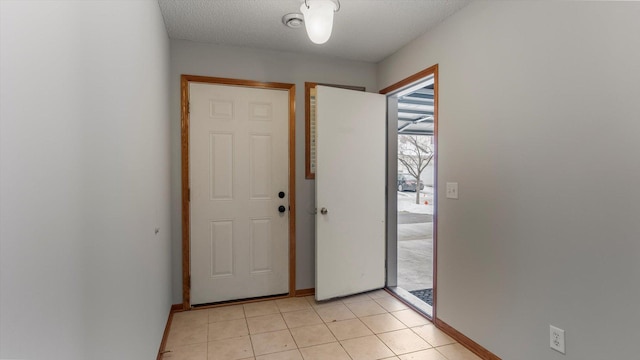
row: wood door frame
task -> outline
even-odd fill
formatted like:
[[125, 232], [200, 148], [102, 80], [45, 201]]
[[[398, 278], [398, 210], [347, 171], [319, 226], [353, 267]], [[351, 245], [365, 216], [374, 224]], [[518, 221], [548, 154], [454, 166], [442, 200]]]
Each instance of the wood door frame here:
[[425, 78], [432, 75], [434, 76], [434, 147], [435, 154], [434, 157], [434, 204], [433, 227], [433, 295], [432, 319], [437, 319], [436, 313], [437, 311], [437, 218], [438, 196], [437, 192], [438, 186], [438, 124], [438, 63], [404, 79], [379, 91], [380, 94], [388, 94], [404, 88]]
[[181, 153], [182, 211], [182, 271], [183, 295], [182, 304], [185, 310], [191, 309], [190, 298], [191, 287], [190, 281], [191, 277], [190, 270], [190, 209], [189, 168], [190, 164], [189, 151], [189, 83], [199, 83], [246, 87], [260, 89], [283, 90], [288, 91], [289, 111], [289, 191], [289, 297], [295, 296], [295, 268], [296, 264], [295, 253], [296, 249], [295, 234], [295, 112], [295, 84], [270, 82], [260, 82], [256, 81], [182, 74], [181, 79]]

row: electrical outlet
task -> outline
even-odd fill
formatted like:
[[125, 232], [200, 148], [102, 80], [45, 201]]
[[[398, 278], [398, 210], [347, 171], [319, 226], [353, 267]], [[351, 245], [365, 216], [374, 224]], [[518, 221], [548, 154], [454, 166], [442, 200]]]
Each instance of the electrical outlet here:
[[446, 185], [446, 198], [453, 199], [458, 199], [458, 183], [456, 182], [447, 182]]
[[554, 326], [550, 325], [550, 347], [555, 350], [565, 355], [565, 331]]

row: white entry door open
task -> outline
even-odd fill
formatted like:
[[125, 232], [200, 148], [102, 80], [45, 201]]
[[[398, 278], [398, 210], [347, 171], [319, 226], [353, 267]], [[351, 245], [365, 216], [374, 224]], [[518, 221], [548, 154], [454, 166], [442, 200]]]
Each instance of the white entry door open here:
[[385, 287], [385, 213], [386, 145], [386, 99], [384, 95], [317, 86], [317, 144], [315, 181], [316, 185], [316, 300], [323, 300]]
[[[289, 160], [288, 145], [289, 103], [287, 91], [198, 83], [191, 83], [189, 89], [190, 226], [191, 260], [191, 305], [288, 293], [289, 289], [289, 193]], [[279, 206], [284, 206], [285, 212], [279, 212]]]

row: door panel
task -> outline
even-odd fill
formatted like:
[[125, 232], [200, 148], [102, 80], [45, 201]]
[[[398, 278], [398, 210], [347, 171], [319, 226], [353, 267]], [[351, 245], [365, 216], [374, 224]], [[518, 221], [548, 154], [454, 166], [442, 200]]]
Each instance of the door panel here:
[[[317, 90], [317, 133], [316, 204], [318, 211], [316, 217], [316, 299], [320, 301], [385, 287], [385, 232], [386, 122], [386, 100], [383, 95], [319, 86]], [[323, 208], [327, 211], [324, 215]]]
[[[278, 206], [289, 206], [289, 155], [288, 151], [289, 97], [287, 91], [198, 83], [191, 83], [189, 89], [190, 99], [189, 154], [190, 158], [191, 304], [199, 304], [287, 293], [289, 289], [288, 254], [289, 212], [279, 213]], [[285, 192], [285, 199], [278, 198], [279, 191]]]

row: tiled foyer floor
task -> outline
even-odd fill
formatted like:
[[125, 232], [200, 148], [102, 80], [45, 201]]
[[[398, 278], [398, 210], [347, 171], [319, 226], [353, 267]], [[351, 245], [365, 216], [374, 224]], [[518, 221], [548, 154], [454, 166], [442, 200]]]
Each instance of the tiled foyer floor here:
[[223, 360], [242, 359], [271, 360], [344, 360], [354, 359], [475, 360], [479, 358], [438, 329], [429, 321], [384, 291], [380, 290], [319, 304], [311, 297], [299, 297], [175, 313], [172, 322], [162, 360]]

